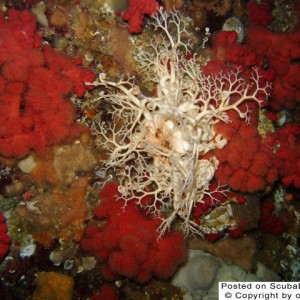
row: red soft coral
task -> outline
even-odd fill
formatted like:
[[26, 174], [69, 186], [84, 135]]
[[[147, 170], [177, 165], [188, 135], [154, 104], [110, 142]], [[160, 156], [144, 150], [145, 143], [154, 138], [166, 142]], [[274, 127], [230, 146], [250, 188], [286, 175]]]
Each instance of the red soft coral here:
[[68, 96], [74, 91], [80, 98], [86, 89], [85, 80], [93, 81], [95, 75], [86, 69], [79, 67], [68, 57], [59, 53], [48, 46], [41, 50], [41, 39], [36, 29], [36, 17], [27, 11], [20, 12], [10, 9], [7, 20], [1, 19], [0, 32], [0, 64], [1, 68], [0, 83], [0, 121], [3, 125], [0, 131], [0, 155], [20, 158], [28, 154], [31, 149], [39, 153], [44, 152], [50, 145], [70, 140], [82, 131], [82, 126], [75, 122], [75, 109], [72, 103], [68, 101]]
[[[216, 32], [213, 36], [213, 50], [215, 54], [217, 59], [230, 64], [231, 67], [239, 68], [241, 71], [246, 72], [249, 68], [254, 66], [259, 63], [259, 59], [255, 53], [248, 45], [237, 42], [238, 34], [234, 31], [222, 31]], [[211, 60], [208, 64], [213, 64], [215, 60]]]
[[254, 1], [251, 2], [247, 4], [247, 9], [249, 17], [251, 24], [256, 25], [268, 26], [272, 21], [273, 20], [273, 16], [271, 14], [271, 7], [267, 4], [263, 4], [265, 3], [260, 4]]
[[253, 106], [251, 114], [251, 120], [250, 124], [246, 124], [243, 119], [241, 121], [236, 113], [230, 115], [232, 122], [228, 124], [217, 124], [214, 129], [219, 133], [228, 132], [227, 127], [234, 127], [235, 129], [229, 136], [223, 135], [229, 140], [223, 149], [217, 149], [214, 151], [216, 156], [220, 162], [220, 164], [215, 174], [216, 179], [220, 181], [221, 184], [227, 184], [234, 190], [242, 192], [256, 192], [264, 189], [278, 179], [278, 173], [277, 169], [273, 164], [275, 156], [270, 147], [264, 144], [262, 137], [258, 134], [257, 125], [257, 107]]
[[[248, 109], [250, 113], [250, 121], [248, 125], [235, 111], [228, 112], [228, 116], [231, 122], [227, 124], [221, 122], [216, 124], [215, 131], [228, 140], [227, 145], [221, 149], [216, 149], [212, 152], [220, 162], [215, 174], [216, 179], [222, 184], [227, 184], [234, 190], [242, 192], [254, 192], [262, 190], [277, 180], [278, 176], [277, 168], [273, 164], [275, 157], [271, 149], [262, 142], [262, 138], [258, 133], [257, 127], [258, 125], [258, 109], [256, 103], [244, 103], [240, 109]], [[241, 69], [245, 78], [249, 78], [252, 65], [261, 63], [259, 57], [245, 46], [235, 42], [236, 33], [228, 32], [222, 32], [214, 35], [214, 44], [213, 48], [218, 59], [217, 61], [222, 60], [231, 64], [231, 68], [237, 68], [242, 63]], [[207, 68], [203, 71], [209, 74], [212, 68]], [[213, 59], [208, 66], [215, 61]], [[236, 53], [241, 54], [236, 57]], [[263, 69], [259, 69], [260, 74]], [[245, 59], [248, 55], [249, 60]], [[271, 74], [262, 74], [266, 76]], [[264, 77], [260, 80], [266, 80]], [[206, 210], [203, 206], [201, 209]]]
[[129, 23], [129, 32], [132, 33], [140, 33], [142, 30], [142, 26], [144, 22], [144, 15], [151, 15], [155, 13], [159, 7], [158, 3], [154, 0], [129, 0], [129, 6], [122, 16], [123, 20], [128, 21]]
[[236, 41], [237, 36], [236, 32], [224, 31], [215, 33], [213, 37], [213, 49], [216, 59], [210, 61], [204, 69], [217, 69], [213, 64], [223, 62], [222, 69], [225, 64], [232, 67], [239, 67], [243, 72], [246, 77], [252, 72], [251, 68], [255, 65], [258, 69], [262, 82], [272, 82], [272, 93], [269, 103], [263, 103], [273, 110], [279, 110], [283, 108], [293, 109], [300, 100], [300, 76], [297, 75], [300, 73], [300, 66], [296, 62], [300, 57], [300, 26], [295, 32], [287, 33], [275, 33], [265, 28], [257, 26], [250, 26], [248, 29], [248, 38], [246, 43], [241, 44]]
[[259, 228], [262, 233], [269, 233], [277, 235], [279, 235], [286, 231], [287, 229], [285, 225], [279, 217], [274, 214], [275, 210], [275, 207], [273, 202], [268, 200], [263, 202], [262, 201], [260, 208], [260, 215]]
[[105, 224], [101, 226], [97, 227], [91, 225], [87, 229], [85, 237], [82, 243], [84, 248], [91, 250], [98, 256], [102, 275], [106, 280], [114, 280], [120, 277], [132, 278], [138, 282], [146, 282], [153, 276], [165, 279], [171, 276], [180, 264], [184, 262], [186, 258], [187, 252], [182, 234], [176, 231], [171, 231], [159, 239], [159, 234], [156, 228], [161, 224], [160, 220], [146, 215], [138, 208], [133, 200], [128, 202], [124, 209], [124, 202], [121, 198], [116, 202], [117, 188], [117, 183], [108, 183], [100, 194], [101, 202], [95, 209], [95, 214], [100, 218], [105, 220]]
[[292, 109], [300, 100], [300, 80], [298, 75], [300, 72], [300, 65], [294, 62], [300, 58], [300, 27], [297, 31], [290, 33], [275, 33], [263, 28], [255, 27], [250, 27], [248, 30], [249, 39], [248, 40], [248, 46], [255, 51], [261, 62], [259, 67], [263, 68], [263, 61], [268, 61], [268, 67], [267, 71], [273, 73], [269, 79], [273, 80], [273, 87], [272, 96], [270, 100], [270, 108], [274, 110], [279, 110], [283, 108], [288, 108]]
[[10, 246], [10, 238], [7, 233], [7, 227], [5, 221], [6, 221], [5, 218], [1, 212], [0, 214], [0, 261], [3, 259], [9, 250]]
[[276, 162], [276, 166], [281, 180], [285, 187], [291, 186], [292, 185], [297, 188], [300, 188], [300, 141], [298, 137], [300, 133], [300, 128], [296, 123], [292, 124], [288, 123], [282, 128], [273, 133], [269, 133], [266, 138], [266, 144], [271, 148], [275, 149]]
[[107, 283], [104, 283], [101, 287], [99, 291], [91, 296], [91, 300], [101, 300], [105, 299], [110, 300], [116, 300], [120, 299], [116, 288], [112, 285]]

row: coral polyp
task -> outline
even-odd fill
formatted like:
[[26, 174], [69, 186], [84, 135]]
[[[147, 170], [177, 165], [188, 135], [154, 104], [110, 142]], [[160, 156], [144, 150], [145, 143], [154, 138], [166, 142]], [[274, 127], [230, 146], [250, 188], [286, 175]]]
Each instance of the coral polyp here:
[[[158, 214], [164, 220], [159, 229], [162, 234], [169, 229], [175, 218], [181, 219], [183, 232], [201, 234], [201, 227], [191, 220], [191, 211], [196, 204], [202, 202], [205, 194], [215, 201], [214, 193], [226, 193], [227, 187], [218, 185], [214, 190], [209, 188], [219, 162], [210, 152], [217, 148], [221, 149], [227, 142], [225, 138], [214, 131], [214, 125], [219, 122], [230, 123], [229, 111], [235, 110], [241, 119], [249, 122], [249, 109], [246, 102], [256, 102], [260, 107], [268, 96], [269, 83], [262, 84], [258, 69], [254, 68], [250, 78], [243, 78], [239, 68], [215, 75], [208, 75], [203, 72], [196, 55], [191, 55], [191, 42], [185, 37], [189, 35], [185, 23], [176, 12], [167, 14], [160, 9], [148, 25], [155, 31], [147, 47], [139, 47], [136, 57], [144, 75], [150, 77], [155, 86], [156, 93], [153, 97], [142, 93], [132, 77], [116, 81], [110, 80], [103, 74], [92, 84], [103, 87], [97, 100], [110, 102], [112, 119], [109, 123], [99, 119], [94, 125], [94, 132], [99, 136], [99, 144], [108, 151], [109, 157], [106, 162], [106, 168], [114, 170], [120, 182], [119, 190], [126, 201], [137, 199], [139, 204]], [[150, 194], [153, 200], [149, 201], [143, 200]]]

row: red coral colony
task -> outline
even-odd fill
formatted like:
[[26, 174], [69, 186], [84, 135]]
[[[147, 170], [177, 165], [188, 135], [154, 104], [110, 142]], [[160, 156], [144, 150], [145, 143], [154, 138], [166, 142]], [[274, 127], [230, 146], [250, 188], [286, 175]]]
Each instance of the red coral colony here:
[[10, 238], [8, 234], [7, 233], [7, 226], [5, 222], [6, 221], [4, 216], [1, 213], [0, 216], [0, 258], [1, 262], [2, 260], [5, 256], [9, 250], [10, 246]]
[[[231, 281], [240, 276], [242, 281], [299, 281], [300, 241], [300, 3], [295, 0], [200, 1], [150, 0], [107, 1], [11, 1], [1, 3], [0, 32], [0, 299], [65, 299], [215, 299], [218, 280]], [[199, 147], [206, 142], [207, 149], [198, 152], [200, 170], [189, 163], [189, 137], [196, 141], [194, 127], [187, 133], [183, 128], [186, 122], [183, 116], [188, 110], [189, 118], [202, 124], [203, 137], [199, 143]], [[172, 110], [160, 112], [168, 96], [175, 98], [179, 96], [183, 98], [176, 121]], [[184, 187], [189, 191], [180, 193], [171, 187], [171, 180], [163, 173], [167, 169], [180, 186], [179, 173], [185, 175]], [[230, 108], [218, 116], [218, 100], [227, 97], [222, 88], [230, 90], [232, 99], [228, 100]], [[170, 46], [158, 30], [178, 37], [173, 46], [176, 51], [165, 54], [162, 48]], [[211, 284], [198, 286], [197, 278], [208, 278], [213, 269], [210, 261], [213, 257], [218, 263]], [[203, 102], [203, 94], [212, 100], [200, 108], [200, 114], [210, 109], [211, 115], [201, 123], [195, 116]], [[183, 80], [194, 76], [204, 81], [198, 94], [193, 94], [194, 87]], [[162, 78], [157, 79], [151, 68], [156, 62], [161, 68]], [[201, 189], [194, 193], [187, 187], [197, 185], [197, 177], [203, 178]], [[145, 147], [148, 141], [136, 142], [143, 132], [154, 143]], [[204, 34], [197, 26], [198, 16], [206, 27]], [[196, 64], [198, 69], [193, 74], [185, 64]], [[128, 81], [123, 68], [126, 64], [131, 72]], [[180, 8], [180, 12], [164, 11], [168, 7]], [[183, 101], [194, 95], [194, 102], [188, 105]], [[122, 117], [119, 107], [126, 113], [131, 109], [135, 112]], [[134, 168], [135, 159], [143, 161], [140, 167]], [[161, 180], [163, 188], [152, 178], [153, 174]], [[229, 29], [224, 25], [234, 21], [239, 21]], [[171, 90], [177, 82], [182, 91]], [[179, 69], [183, 69], [184, 79], [178, 77]], [[239, 97], [244, 97], [246, 101], [234, 104]], [[255, 101], [247, 99], [248, 93], [254, 95]], [[258, 269], [262, 264], [265, 270], [263, 276]], [[179, 157], [182, 162], [170, 164]], [[168, 24], [163, 22], [173, 13]], [[135, 188], [126, 190], [126, 183]], [[129, 151], [135, 146], [134, 156]], [[147, 116], [149, 111], [157, 116]], [[211, 146], [217, 140], [219, 146]], [[198, 199], [188, 202], [192, 196]]]
[[128, 21], [129, 25], [129, 32], [132, 33], [140, 33], [142, 30], [142, 26], [144, 23], [144, 16], [146, 15], [150, 16], [154, 14], [157, 10], [159, 6], [156, 0], [147, 0], [143, 1], [135, 0], [129, 0], [129, 6], [122, 16], [123, 20]]
[[40, 153], [45, 151], [47, 146], [58, 143], [78, 135], [82, 129], [75, 121], [75, 111], [73, 105], [66, 99], [71, 92], [75, 92], [81, 98], [86, 90], [85, 82], [94, 80], [94, 74], [86, 69], [79, 67], [70, 59], [47, 46], [42, 49], [41, 36], [36, 30], [36, 18], [28, 12], [19, 12], [11, 9], [6, 20], [2, 15], [0, 34], [1, 46], [0, 55], [1, 73], [0, 82], [1, 90], [0, 115], [1, 121], [0, 146], [0, 154], [9, 157], [23, 157], [28, 154], [31, 149]]
[[147, 281], [153, 276], [164, 279], [169, 278], [175, 271], [179, 265], [185, 262], [187, 254], [183, 235], [179, 232], [171, 231], [159, 239], [159, 234], [157, 228], [161, 222], [159, 219], [150, 217], [143, 211], [137, 207], [133, 200], [126, 205], [122, 200], [116, 201], [116, 197], [118, 192], [118, 185], [115, 183], [108, 183], [100, 193], [100, 203], [95, 209], [95, 213], [98, 218], [105, 220], [105, 224], [99, 227], [97, 224], [88, 226], [86, 236], [83, 240], [83, 244], [84, 248], [92, 250], [97, 256], [100, 262], [100, 270], [103, 277], [108, 280], [114, 280], [124, 277], [131, 278], [138, 282], [143, 283]]

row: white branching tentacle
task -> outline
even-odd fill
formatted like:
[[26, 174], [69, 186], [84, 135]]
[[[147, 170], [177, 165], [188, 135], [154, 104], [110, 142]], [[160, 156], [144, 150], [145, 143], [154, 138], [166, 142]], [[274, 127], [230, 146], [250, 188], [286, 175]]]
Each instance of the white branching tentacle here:
[[[234, 109], [242, 119], [249, 120], [249, 109], [244, 107], [243, 103], [253, 101], [261, 105], [263, 98], [267, 98], [270, 85], [260, 86], [259, 71], [255, 68], [249, 82], [244, 79], [239, 69], [213, 76], [203, 74], [195, 56], [189, 59], [185, 58], [190, 49], [190, 42], [184, 40], [188, 35], [185, 24], [176, 12], [169, 15], [160, 10], [149, 25], [156, 30], [149, 44], [139, 48], [136, 58], [146, 76], [151, 74], [151, 79], [156, 85], [156, 96], [150, 97], [143, 94], [134, 82], [134, 78], [121, 79], [117, 82], [109, 80], [102, 73], [94, 84], [103, 88], [97, 101], [108, 101], [111, 106], [112, 122], [98, 120], [94, 126], [94, 133], [100, 136], [99, 142], [108, 152], [109, 157], [106, 163], [107, 168], [113, 168], [119, 179], [121, 197], [127, 201], [136, 200], [140, 205], [144, 205], [149, 211], [161, 217], [163, 221], [159, 229], [162, 234], [168, 230], [176, 218], [182, 219], [182, 228], [186, 233], [201, 234], [201, 228], [191, 218], [192, 211], [196, 204], [202, 202], [205, 195], [210, 197], [213, 202], [218, 202], [214, 195], [227, 192], [225, 187], [219, 186], [214, 190], [210, 191], [210, 183], [220, 162], [212, 155], [209, 159], [202, 156], [217, 148], [221, 149], [228, 142], [221, 135], [214, 132], [213, 126], [219, 122], [230, 123], [227, 112]], [[152, 196], [154, 200], [147, 202], [143, 201], [145, 196]]]

